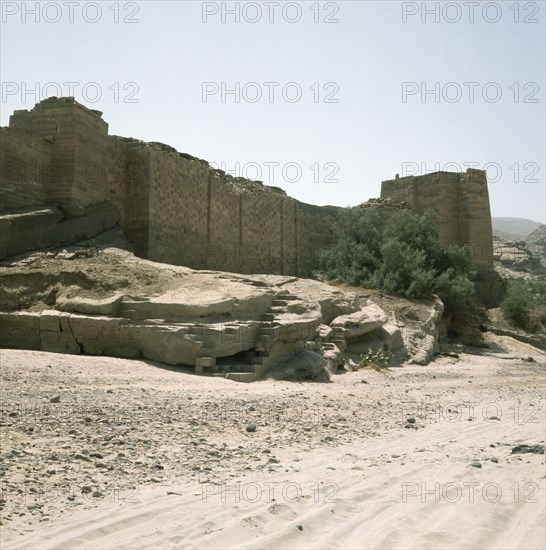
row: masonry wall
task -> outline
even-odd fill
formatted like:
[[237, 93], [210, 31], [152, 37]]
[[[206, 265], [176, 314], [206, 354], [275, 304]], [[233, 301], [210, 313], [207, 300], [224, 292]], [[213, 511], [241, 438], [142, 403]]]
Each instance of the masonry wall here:
[[149, 178], [149, 212], [148, 216], [149, 230], [149, 248], [148, 257], [153, 260], [199, 268], [201, 264], [202, 247], [207, 238], [208, 176], [205, 166], [197, 160], [190, 160], [174, 152], [166, 152], [148, 147], [148, 153], [150, 157]]
[[148, 257], [149, 249], [149, 222], [150, 218], [149, 209], [151, 161], [149, 149], [140, 141], [111, 136], [109, 151], [110, 158], [109, 163], [111, 171], [107, 180], [108, 184], [110, 200], [117, 205], [121, 215], [121, 223], [126, 237], [133, 245], [136, 254], [142, 257]]
[[[15, 111], [10, 120], [10, 127], [1, 130], [2, 196], [1, 208], [48, 204], [58, 207], [64, 218], [86, 216], [104, 202], [109, 202], [119, 209], [124, 233], [139, 255], [153, 260], [201, 269], [223, 270], [244, 273], [268, 273], [309, 276], [316, 250], [334, 244], [338, 237], [337, 208], [308, 205], [287, 196], [282, 190], [240, 178], [233, 178], [218, 170], [213, 170], [207, 162], [179, 152], [166, 145], [108, 135], [108, 126], [99, 112], [89, 109], [69, 98], [50, 98], [39, 103], [30, 111]], [[412, 209], [421, 213], [431, 207], [437, 212], [440, 239], [444, 243], [469, 244], [472, 248], [474, 266], [492, 267], [492, 235], [486, 174], [475, 169], [462, 174], [444, 172], [385, 181], [382, 185], [382, 197], [407, 202]], [[25, 165], [25, 179], [10, 179], [11, 166]]]
[[286, 206], [287, 199], [285, 195], [273, 193], [262, 193], [254, 191], [242, 193], [242, 207], [241, 211], [242, 221], [241, 241], [242, 253], [242, 262], [247, 262], [248, 272], [268, 272], [282, 274], [284, 258], [284, 239], [283, 222], [288, 223], [283, 214], [283, 210]]
[[[268, 273], [289, 274], [304, 273], [308, 264], [302, 264], [301, 259], [305, 252], [303, 245], [306, 228], [302, 225], [301, 204], [280, 191], [257, 182], [230, 177], [210, 167], [206, 162], [154, 145], [145, 145], [150, 158], [149, 225], [149, 258], [158, 261], [183, 264], [193, 268], [231, 271], [245, 273]], [[308, 207], [319, 211], [320, 207]]]
[[6, 207], [26, 206], [30, 203], [56, 205], [66, 218], [84, 216], [93, 206], [108, 201], [120, 210], [122, 229], [138, 255], [162, 262], [185, 265], [198, 269], [224, 270], [245, 273], [270, 273], [305, 276], [310, 274], [313, 256], [317, 248], [335, 242], [336, 209], [307, 205], [289, 197], [282, 190], [240, 178], [234, 178], [212, 168], [207, 162], [179, 152], [166, 145], [108, 135], [108, 125], [102, 120], [100, 112], [88, 109], [69, 98], [50, 98], [39, 103], [30, 111], [17, 111], [11, 116], [9, 128], [3, 129], [8, 145], [3, 151], [3, 166], [15, 161], [46, 166], [51, 177], [46, 181], [22, 182], [7, 191]]
[[52, 144], [23, 130], [14, 130], [7, 128], [0, 128], [0, 209], [25, 207], [37, 205], [44, 205], [48, 203], [48, 191], [43, 181], [53, 177], [48, 168], [50, 163], [52, 148]]
[[492, 231], [490, 209], [486, 175], [484, 171], [469, 169], [464, 173], [437, 172], [420, 176], [413, 176], [382, 181], [381, 198], [407, 202], [412, 210], [421, 214], [429, 208], [433, 209], [436, 213], [440, 241], [444, 244], [468, 245], [471, 250], [473, 267], [493, 267], [492, 238]]
[[468, 169], [466, 173], [460, 175], [461, 186], [460, 215], [462, 220], [466, 220], [466, 223], [461, 223], [460, 239], [470, 244], [473, 255], [474, 266], [481, 267], [493, 268], [493, 247], [491, 214], [486, 173], [480, 170]]
[[297, 228], [298, 232], [298, 243], [297, 254], [295, 260], [297, 264], [297, 272], [302, 276], [307, 276], [311, 274], [316, 253], [323, 248], [328, 248], [336, 243], [340, 235], [340, 229], [338, 219], [338, 215], [342, 208], [331, 206], [316, 207], [316, 206], [298, 202], [298, 224]]
[[76, 121], [74, 161], [75, 171], [71, 197], [74, 210], [81, 212], [87, 207], [97, 203], [111, 199], [108, 186], [108, 173], [113, 169], [109, 162], [108, 150], [110, 145], [108, 137], [108, 125], [101, 117], [101, 113], [87, 109], [77, 103], [78, 107], [75, 111]]
[[305, 243], [302, 239], [304, 232], [301, 222], [301, 203], [286, 197], [281, 200], [282, 228], [280, 247], [282, 253], [281, 258], [280, 273], [285, 274], [297, 274], [302, 275], [307, 274], [301, 261], [303, 259]]

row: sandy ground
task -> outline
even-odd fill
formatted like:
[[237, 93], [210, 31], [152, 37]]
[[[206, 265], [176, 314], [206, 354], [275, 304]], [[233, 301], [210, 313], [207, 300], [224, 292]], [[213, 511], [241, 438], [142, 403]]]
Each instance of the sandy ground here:
[[[463, 354], [458, 358], [442, 357], [427, 367], [409, 366], [382, 372], [367, 369], [334, 377], [330, 384], [265, 381], [246, 385], [214, 377], [197, 377], [182, 370], [145, 362], [102, 357], [85, 357], [10, 350], [1, 350], [1, 462], [2, 548], [88, 548], [92, 549], [133, 548], [480, 548], [533, 549], [545, 547], [545, 454], [511, 452], [517, 444], [545, 445], [545, 354], [504, 337], [492, 337], [501, 353], [481, 356]], [[520, 359], [532, 355], [535, 363]]]

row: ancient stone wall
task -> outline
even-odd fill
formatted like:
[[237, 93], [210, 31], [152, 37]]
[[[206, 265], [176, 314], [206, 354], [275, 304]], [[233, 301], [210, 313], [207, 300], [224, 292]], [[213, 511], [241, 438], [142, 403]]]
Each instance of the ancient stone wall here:
[[0, 259], [15, 256], [25, 252], [69, 245], [75, 242], [91, 238], [116, 226], [120, 220], [118, 209], [113, 204], [104, 202], [88, 209], [84, 215], [67, 219], [60, 210], [54, 206], [36, 207], [28, 207], [11, 213], [0, 216]]
[[[315, 251], [334, 243], [338, 236], [337, 207], [321, 207], [305, 204], [287, 196], [281, 189], [239, 178], [234, 178], [212, 168], [207, 162], [177, 151], [167, 145], [108, 135], [108, 126], [99, 112], [89, 109], [69, 98], [50, 98], [39, 103], [31, 111], [15, 111], [10, 120], [10, 127], [2, 129], [2, 168], [0, 208], [13, 208], [32, 205], [57, 207], [65, 218], [86, 216], [100, 203], [111, 202], [120, 212], [123, 230], [139, 256], [162, 262], [184, 265], [192, 268], [230, 271], [244, 273], [266, 273], [305, 276], [310, 274]], [[475, 169], [460, 174], [444, 172], [385, 181], [382, 186], [382, 198], [404, 201], [418, 213], [430, 207], [437, 211], [440, 237], [443, 243], [468, 244], [472, 247], [474, 266], [492, 267], [492, 235], [486, 174]], [[25, 176], [16, 176], [22, 170]]]
[[121, 223], [126, 237], [134, 245], [135, 253], [142, 257], [148, 257], [149, 230], [150, 218], [149, 207], [151, 162], [149, 149], [141, 141], [111, 136], [110, 141], [110, 163], [112, 170], [109, 180], [109, 185], [111, 189], [111, 200], [117, 205], [121, 215]]
[[474, 266], [493, 268], [493, 255], [492, 224], [486, 173], [479, 170], [469, 169], [464, 173], [460, 175], [461, 188], [460, 201], [461, 234], [460, 238], [470, 245], [473, 255]]
[[471, 250], [473, 267], [493, 268], [492, 229], [486, 173], [480, 170], [469, 169], [464, 173], [437, 172], [420, 176], [413, 176], [382, 181], [381, 198], [406, 202], [414, 212], [422, 213], [428, 209], [433, 209], [436, 213], [440, 241], [444, 244], [468, 245]]
[[183, 157], [174, 151], [166, 151], [148, 146], [150, 158], [149, 225], [149, 258], [156, 261], [179, 264], [197, 268], [204, 267], [200, 260], [201, 243], [205, 242], [207, 237], [207, 219], [209, 190], [207, 168], [203, 163]]
[[[65, 217], [83, 216], [89, 208], [104, 201], [112, 202], [120, 210], [122, 227], [139, 255], [159, 261], [187, 265], [195, 268], [225, 270], [247, 273], [261, 272], [304, 275], [309, 273], [311, 254], [321, 244], [332, 242], [334, 216], [331, 209], [302, 204], [287, 196], [282, 190], [239, 178], [233, 178], [213, 168], [206, 162], [181, 153], [165, 145], [108, 135], [108, 127], [99, 112], [88, 109], [69, 98], [51, 98], [38, 104], [30, 111], [15, 111], [10, 120], [10, 127], [2, 130], [3, 142], [2, 152], [4, 208], [38, 205], [53, 205], [59, 208]], [[34, 178], [13, 178], [15, 165], [24, 167]]]
[[[252, 273], [305, 274], [309, 265], [301, 263], [305, 256], [304, 245], [307, 233], [313, 227], [303, 225], [300, 210], [304, 205], [318, 212], [323, 209], [299, 203], [280, 190], [240, 178], [233, 178], [211, 167], [204, 161], [151, 144], [146, 146], [150, 157], [149, 227], [149, 258], [158, 261], [181, 264], [196, 268]], [[327, 223], [317, 215], [315, 229]]]
[[309, 274], [312, 268], [314, 256], [319, 249], [328, 248], [337, 242], [340, 235], [340, 228], [338, 219], [338, 215], [342, 208], [333, 206], [325, 206], [318, 208], [312, 205], [298, 202], [297, 216], [298, 222], [297, 226], [298, 232], [298, 246], [294, 260], [298, 273], [305, 275]]
[[0, 209], [44, 205], [48, 204], [48, 196], [47, 181], [56, 177], [49, 168], [52, 150], [52, 144], [42, 139], [22, 130], [7, 128], [0, 128], [0, 164], [1, 168], [0, 185]]

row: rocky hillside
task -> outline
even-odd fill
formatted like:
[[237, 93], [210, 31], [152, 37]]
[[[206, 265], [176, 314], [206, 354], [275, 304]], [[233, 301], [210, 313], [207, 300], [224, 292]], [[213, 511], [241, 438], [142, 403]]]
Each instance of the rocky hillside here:
[[[525, 238], [508, 240], [495, 237], [493, 242], [495, 266], [498, 272], [509, 282], [515, 280], [526, 282], [527, 291], [532, 293], [533, 310], [528, 313], [529, 321], [525, 330], [521, 320], [508, 320], [501, 309], [489, 309], [488, 314], [489, 321], [485, 323], [486, 329], [500, 335], [506, 335], [546, 350], [546, 339], [543, 332], [545, 313], [544, 294], [543, 290], [546, 279], [546, 225], [541, 225]], [[532, 324], [532, 334], [526, 332]]]
[[[507, 240], [495, 237], [493, 241], [493, 256], [496, 265], [504, 276], [513, 277], [521, 276], [522, 273], [543, 274], [546, 267], [546, 257], [544, 244], [530, 243], [524, 240]], [[507, 272], [502, 270], [509, 270]]]
[[502, 238], [502, 239], [515, 240], [526, 237], [542, 225], [543, 223], [521, 218], [492, 217], [493, 235]]
[[[510, 277], [517, 277], [524, 273], [544, 275], [546, 268], [546, 226], [531, 221], [514, 218], [493, 218], [495, 228], [504, 227], [507, 231], [498, 230], [494, 232], [495, 236], [493, 241], [494, 251], [494, 260], [497, 267], [504, 271], [504, 275]], [[537, 226], [529, 234], [522, 234], [533, 226]], [[499, 220], [505, 220], [506, 223], [499, 223]], [[519, 236], [514, 236], [516, 232]]]
[[527, 244], [529, 248], [535, 250], [537, 254], [543, 253], [544, 255], [546, 248], [546, 225], [542, 225], [534, 231], [524, 239]]

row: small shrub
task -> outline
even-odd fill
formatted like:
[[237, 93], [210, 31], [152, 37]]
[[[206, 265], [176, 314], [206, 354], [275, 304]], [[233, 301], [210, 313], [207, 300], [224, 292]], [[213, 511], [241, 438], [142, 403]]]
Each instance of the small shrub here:
[[392, 359], [392, 354], [383, 350], [379, 350], [375, 351], [369, 350], [360, 356], [361, 358], [359, 365], [360, 368], [367, 367], [371, 367], [377, 370], [382, 369], [388, 368]]
[[522, 280], [515, 280], [510, 282], [507, 291], [506, 296], [501, 303], [501, 309], [506, 320], [512, 325], [517, 328], [533, 332], [541, 329], [543, 319], [544, 299], [544, 288], [532, 283], [529, 284]]

